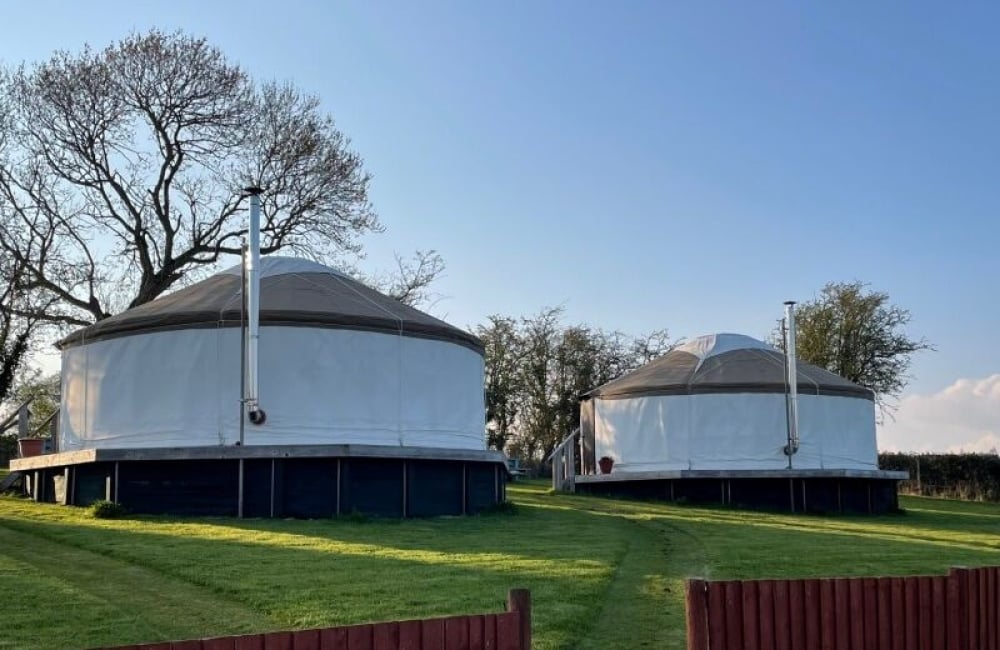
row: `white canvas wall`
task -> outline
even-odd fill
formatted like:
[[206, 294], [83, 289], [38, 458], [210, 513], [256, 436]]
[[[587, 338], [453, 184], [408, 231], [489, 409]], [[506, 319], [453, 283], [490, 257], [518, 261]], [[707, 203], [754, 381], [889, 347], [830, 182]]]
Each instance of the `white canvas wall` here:
[[[787, 467], [787, 456], [782, 452], [787, 440], [784, 394], [737, 393], [639, 397], [626, 399], [595, 399], [595, 449], [597, 458], [607, 455], [615, 459], [614, 471], [645, 471], [691, 469], [778, 469]], [[877, 469], [874, 404], [866, 399], [799, 394], [800, 448], [792, 460], [795, 468]]]
[[[260, 339], [260, 400], [268, 416], [264, 426], [246, 425], [245, 444], [369, 444], [484, 449], [483, 359], [477, 352], [449, 342], [352, 330], [263, 326]], [[166, 331], [123, 337], [70, 348], [63, 353], [61, 449], [232, 445], [238, 440], [240, 367], [238, 328]]]

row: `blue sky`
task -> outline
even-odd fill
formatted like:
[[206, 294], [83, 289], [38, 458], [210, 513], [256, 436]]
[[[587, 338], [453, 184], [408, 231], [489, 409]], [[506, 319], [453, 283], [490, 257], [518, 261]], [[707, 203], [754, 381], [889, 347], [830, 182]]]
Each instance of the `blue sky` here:
[[368, 268], [389, 266], [393, 252], [435, 247], [449, 264], [434, 311], [458, 325], [474, 325], [491, 313], [528, 314], [548, 305], [565, 305], [568, 319], [633, 333], [665, 327], [677, 338], [724, 330], [763, 336], [781, 314], [782, 300], [811, 298], [826, 281], [862, 279], [912, 311], [911, 334], [927, 337], [938, 349], [917, 357], [910, 394], [937, 394], [961, 378], [982, 379], [1000, 373], [1000, 305], [994, 289], [1000, 270], [997, 179], [1000, 175], [1000, 41], [994, 36], [1000, 8], [996, 3], [805, 3], [390, 2], [173, 2], [18, 3], [7, 8], [0, 29], [0, 56], [7, 63], [46, 57], [53, 49], [105, 44], [133, 30], [180, 28], [207, 37], [259, 78], [287, 79], [321, 97], [375, 174], [372, 197], [389, 232], [367, 240]]

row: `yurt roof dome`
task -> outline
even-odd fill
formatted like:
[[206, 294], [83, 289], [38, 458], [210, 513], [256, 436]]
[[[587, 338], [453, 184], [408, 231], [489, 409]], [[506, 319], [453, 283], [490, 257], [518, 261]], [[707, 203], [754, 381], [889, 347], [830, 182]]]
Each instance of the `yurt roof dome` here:
[[[335, 269], [309, 260], [278, 256], [261, 257], [260, 276], [260, 321], [263, 326], [274, 325], [322, 327], [365, 330], [449, 341], [483, 352], [482, 342], [474, 335], [387, 296]], [[239, 326], [241, 318], [242, 295], [241, 266], [237, 265], [199, 282], [76, 331], [60, 341], [57, 347], [64, 348], [110, 338], [164, 330]]]
[[[596, 397], [608, 399], [655, 395], [714, 393], [784, 393], [786, 389], [783, 353], [762, 341], [741, 334], [722, 333], [696, 337], [634, 371], [584, 394], [584, 398]], [[799, 361], [797, 365], [798, 392], [804, 394], [856, 397], [872, 400], [874, 395], [870, 390], [817, 366]]]

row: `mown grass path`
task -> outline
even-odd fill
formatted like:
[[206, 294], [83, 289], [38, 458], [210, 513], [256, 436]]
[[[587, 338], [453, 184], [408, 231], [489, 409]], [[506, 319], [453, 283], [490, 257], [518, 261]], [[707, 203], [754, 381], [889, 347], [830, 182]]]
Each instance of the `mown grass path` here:
[[[235, 633], [270, 627], [266, 618], [250, 608], [222, 598], [217, 594], [184, 581], [165, 576], [144, 567], [0, 526], [0, 582], [14, 598], [28, 601], [29, 608], [9, 607], [3, 617], [3, 632], [16, 648], [23, 638], [44, 645], [75, 645], [75, 641], [114, 635], [119, 621], [125, 620], [144, 639], [173, 639], [188, 635]], [[90, 613], [86, 617], [64, 616], [65, 610], [81, 610]], [[43, 622], [39, 613], [48, 613]]]
[[210, 519], [195, 520], [149, 517], [109, 521], [91, 519], [84, 510], [0, 498], [0, 582], [9, 594], [0, 628], [0, 646], [22, 648], [62, 648], [186, 638], [255, 630], [284, 629], [502, 610], [507, 588], [527, 586], [533, 594], [536, 649], [683, 648], [683, 579], [690, 576], [721, 578], [942, 573], [951, 565], [1000, 564], [1000, 506], [904, 498], [905, 515], [878, 518], [790, 516], [550, 494], [542, 483], [525, 482], [510, 486], [517, 514], [433, 520], [356, 522]]

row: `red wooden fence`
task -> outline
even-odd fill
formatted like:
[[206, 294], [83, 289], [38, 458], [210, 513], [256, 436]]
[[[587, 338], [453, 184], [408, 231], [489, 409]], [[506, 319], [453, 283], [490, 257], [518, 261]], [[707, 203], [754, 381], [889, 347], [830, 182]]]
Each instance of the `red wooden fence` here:
[[518, 589], [508, 593], [508, 611], [504, 613], [378, 623], [331, 628], [267, 633], [187, 641], [121, 646], [114, 650], [136, 649], [149, 650], [531, 650], [531, 611], [530, 592]]
[[689, 650], [797, 650], [801, 649], [846, 650], [875, 649], [900, 650], [1000, 650], [1000, 567], [973, 568], [952, 568], [947, 576], [726, 581], [688, 580], [687, 585], [687, 637]]

